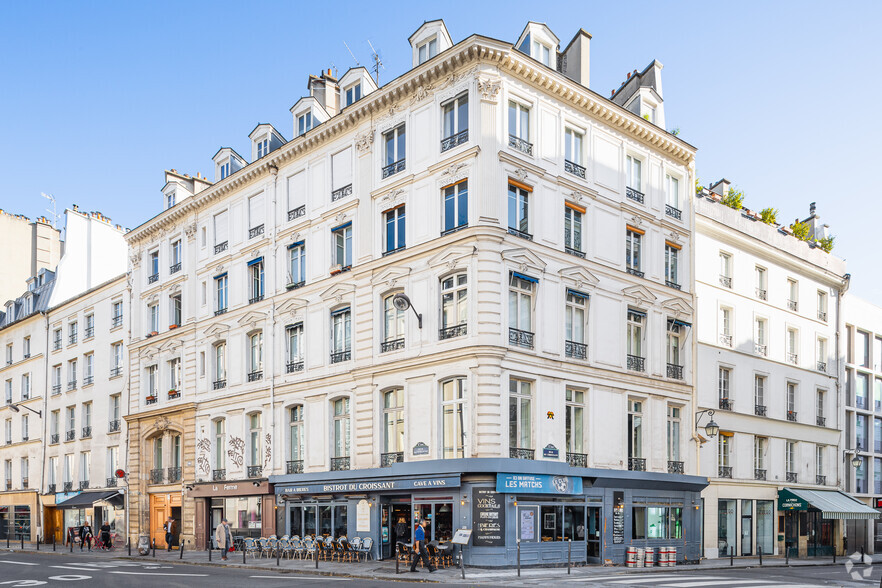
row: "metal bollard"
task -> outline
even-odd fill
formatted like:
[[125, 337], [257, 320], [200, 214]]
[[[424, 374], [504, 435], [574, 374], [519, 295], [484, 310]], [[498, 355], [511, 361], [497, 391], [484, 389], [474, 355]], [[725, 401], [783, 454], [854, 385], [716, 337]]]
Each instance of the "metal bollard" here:
[[21, 550], [24, 550], [24, 535], [21, 535]]
[[734, 564], [734, 547], [730, 547], [730, 566], [733, 566]]
[[70, 553], [73, 553], [73, 538], [72, 535], [69, 539]]
[[183, 558], [184, 548], [185, 542], [186, 541], [182, 540], [180, 545], [180, 549], [179, 558], [181, 561]]
[[131, 538], [127, 538], [127, 543], [126, 541], [127, 546], [128, 556], [131, 557]]
[[318, 562], [320, 551], [318, 544], [316, 544], [315, 547], [313, 554], [314, 559], [315, 563], [315, 569], [318, 569]]
[[834, 545], [833, 552], [833, 563], [836, 564], [836, 559], [837, 555], [836, 552], [835, 547]]
[[568, 552], [567, 571], [568, 575], [571, 575], [571, 566], [572, 544], [572, 540], [568, 538]]
[[517, 576], [520, 577], [521, 575], [521, 570], [520, 543], [520, 539], [518, 539], [517, 542]]
[[212, 549], [210, 545], [208, 547], [208, 557], [210, 563], [212, 560]]
[[277, 558], [277, 568], [280, 564], [280, 550], [277, 545], [276, 552]]
[[154, 559], [156, 556], [156, 542], [155, 537], [152, 542], [152, 547], [153, 551], [152, 555]]
[[39, 551], [40, 545], [40, 538], [38, 535], [37, 539], [36, 546], [37, 551]]
[[400, 553], [396, 553], [395, 560], [396, 558], [396, 574], [397, 576], [400, 572], [399, 571], [400, 557]]
[[7, 531], [7, 549], [11, 548], [10, 547], [10, 538]]
[[789, 547], [786, 541], [785, 543], [785, 565], [789, 566]]
[[53, 532], [52, 540], [52, 544], [53, 552], [57, 551], [56, 550], [56, 542], [55, 537]]
[[762, 547], [758, 545], [757, 547], [759, 559], [759, 565], [761, 566], [763, 565], [762, 560]]

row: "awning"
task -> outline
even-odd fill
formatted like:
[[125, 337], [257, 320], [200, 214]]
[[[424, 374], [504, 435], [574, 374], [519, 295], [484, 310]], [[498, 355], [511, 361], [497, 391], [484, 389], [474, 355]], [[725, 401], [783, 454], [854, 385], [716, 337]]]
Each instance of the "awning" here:
[[880, 513], [871, 507], [840, 491], [828, 491], [788, 488], [784, 488], [778, 492], [778, 508], [783, 511], [794, 510], [804, 511], [812, 509], [821, 511], [822, 517], [829, 519], [874, 519], [879, 518]]
[[91, 506], [96, 502], [104, 500], [113, 502], [113, 497], [118, 496], [120, 501], [123, 495], [115, 490], [113, 491], [83, 492], [60, 503], [56, 504], [56, 508], [81, 508]]

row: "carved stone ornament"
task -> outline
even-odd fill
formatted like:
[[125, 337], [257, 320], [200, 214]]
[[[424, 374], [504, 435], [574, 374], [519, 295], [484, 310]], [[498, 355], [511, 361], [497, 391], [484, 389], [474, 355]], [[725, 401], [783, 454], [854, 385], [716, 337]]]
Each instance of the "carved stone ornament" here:
[[195, 239], [196, 235], [197, 227], [195, 221], [185, 226], [184, 231], [188, 240], [191, 241]]
[[579, 191], [573, 191], [570, 195], [571, 199], [575, 202], [579, 203], [583, 201], [584, 195]]
[[139, 268], [141, 260], [141, 257], [139, 253], [133, 253], [130, 257], [130, 261], [133, 268], [135, 269]]
[[411, 106], [423, 101], [428, 97], [434, 88], [434, 85], [422, 85], [422, 84], [418, 86], [411, 99]]
[[501, 83], [499, 80], [489, 79], [478, 77], [477, 80], [477, 87], [482, 99], [486, 101], [497, 102], [497, 96], [501, 87]]
[[335, 216], [335, 220], [337, 223], [341, 223], [345, 221], [346, 217], [346, 213], [344, 212], [340, 212]]
[[215, 271], [218, 272], [223, 272], [224, 270], [224, 266], [225, 265], [221, 264], [217, 266]]
[[681, 237], [677, 232], [673, 231], [671, 231], [667, 236], [668, 240], [675, 244], [680, 242]]
[[154, 428], [161, 431], [167, 430], [171, 426], [171, 421], [166, 416], [162, 415], [157, 418], [154, 423]]
[[374, 140], [374, 133], [372, 129], [369, 130], [357, 135], [355, 144], [358, 152], [363, 154], [370, 150]]
[[295, 232], [290, 236], [290, 240], [293, 244], [294, 243], [300, 240], [301, 234], [300, 232]]
[[382, 199], [383, 205], [391, 205], [395, 204], [397, 200], [402, 199], [401, 197], [405, 194], [405, 190], [401, 189], [395, 189], [386, 194]]
[[230, 440], [229, 445], [230, 448], [227, 453], [230, 458], [232, 463], [239, 468], [242, 468], [245, 447], [245, 443], [242, 438], [233, 436]]
[[196, 446], [198, 454], [197, 459], [197, 470], [203, 474], [208, 475], [210, 471], [210, 465], [209, 456], [211, 452], [211, 441], [207, 438], [203, 437], [197, 442]]
[[644, 225], [644, 220], [640, 217], [636, 215], [632, 215], [630, 218], [630, 224], [631, 224], [636, 227], [640, 227], [643, 223]]
[[268, 469], [272, 461], [272, 435], [268, 433], [265, 436], [265, 444], [264, 461], [263, 468]]
[[519, 167], [514, 171], [514, 175], [516, 179], [522, 182], [526, 181], [529, 175], [527, 170], [523, 167]]

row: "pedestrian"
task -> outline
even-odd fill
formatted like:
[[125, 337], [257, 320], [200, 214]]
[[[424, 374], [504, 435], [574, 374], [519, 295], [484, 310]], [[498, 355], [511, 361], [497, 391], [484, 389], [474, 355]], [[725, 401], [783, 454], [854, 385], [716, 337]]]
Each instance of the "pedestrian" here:
[[167, 547], [167, 551], [171, 551], [173, 537], [174, 535], [174, 519], [171, 517], [169, 517], [163, 527], [165, 532], [165, 539]]
[[109, 523], [105, 521], [100, 528], [100, 538], [103, 545], [104, 549], [112, 549], [111, 536], [111, 531]]
[[230, 550], [232, 546], [232, 542], [231, 531], [226, 518], [222, 518], [221, 522], [217, 527], [215, 533], [215, 541], [218, 547], [221, 551], [221, 557], [222, 561], [227, 561], [227, 554]]
[[84, 544], [88, 544], [88, 550], [91, 552], [93, 535], [92, 528], [88, 519], [84, 523], [80, 528], [80, 550], [82, 551]]
[[425, 544], [425, 529], [426, 520], [421, 517], [414, 533], [414, 556], [410, 571], [412, 572], [416, 572], [417, 561], [422, 559], [424, 565], [428, 568], [430, 573], [434, 572], [435, 570], [431, 563]]

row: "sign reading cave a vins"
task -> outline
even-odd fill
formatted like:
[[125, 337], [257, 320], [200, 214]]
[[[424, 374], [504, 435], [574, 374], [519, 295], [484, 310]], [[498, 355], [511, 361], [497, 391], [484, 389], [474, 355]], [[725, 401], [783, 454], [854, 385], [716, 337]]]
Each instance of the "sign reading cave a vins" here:
[[485, 546], [492, 547], [505, 545], [505, 495], [497, 492], [491, 488], [474, 488], [472, 492], [473, 504], [473, 510], [472, 514], [474, 546]]

